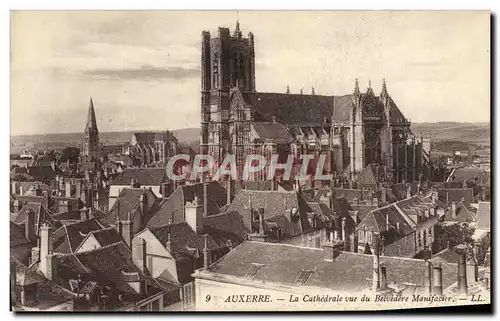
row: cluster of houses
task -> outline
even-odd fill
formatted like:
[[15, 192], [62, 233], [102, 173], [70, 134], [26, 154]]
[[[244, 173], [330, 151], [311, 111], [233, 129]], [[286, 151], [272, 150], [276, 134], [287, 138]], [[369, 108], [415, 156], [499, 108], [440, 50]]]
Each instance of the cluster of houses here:
[[[375, 166], [368, 166], [355, 184], [348, 186], [317, 186], [312, 181], [280, 182], [171, 182], [161, 168], [120, 167], [120, 171], [110, 172], [105, 163], [79, 171], [79, 175], [70, 176], [57, 166], [49, 180], [43, 174], [33, 181], [11, 181], [11, 205], [10, 226], [12, 306], [19, 311], [156, 311], [205, 309], [203, 298], [210, 293], [226, 293], [231, 289], [268, 289], [277, 293], [299, 293], [305, 289], [320, 289], [350, 293], [370, 290], [403, 293], [425, 293], [432, 275], [439, 288], [438, 293], [462, 293], [489, 292], [489, 260], [480, 260], [475, 242], [459, 251], [461, 245], [438, 242], [438, 226], [460, 224], [474, 227], [477, 240], [490, 232], [490, 203], [484, 199], [484, 182], [472, 177], [455, 177], [447, 182], [381, 183], [373, 179]], [[383, 263], [376, 276], [371, 274], [374, 259]], [[463, 266], [465, 281], [456, 283]]]

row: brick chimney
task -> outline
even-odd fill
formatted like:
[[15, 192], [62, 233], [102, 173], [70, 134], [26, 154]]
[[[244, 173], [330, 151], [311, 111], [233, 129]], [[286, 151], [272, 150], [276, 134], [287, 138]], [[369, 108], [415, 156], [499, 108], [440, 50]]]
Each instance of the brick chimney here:
[[467, 284], [466, 263], [466, 254], [467, 250], [465, 245], [456, 245], [455, 250], [459, 255], [458, 269], [457, 280], [458, 295], [462, 297], [463, 297], [467, 296], [468, 288]]
[[203, 210], [201, 202], [197, 194], [192, 202], [187, 202], [185, 206], [185, 220], [194, 232], [198, 234], [202, 233], [203, 229]]
[[54, 272], [58, 269], [52, 264], [54, 263], [53, 256], [52, 232], [53, 228], [46, 224], [43, 224], [40, 228], [40, 257], [39, 270], [47, 279], [52, 280]]
[[[124, 241], [130, 249], [132, 245], [132, 241], [134, 234], [133, 229], [133, 225], [132, 216], [136, 217], [130, 212], [128, 212], [127, 215], [127, 220], [121, 222], [121, 235]], [[137, 215], [136, 210], [132, 211]]]
[[356, 232], [355, 232], [350, 235], [350, 244], [351, 252], [357, 253], [358, 251], [358, 238]]
[[206, 233], [204, 236], [204, 246], [203, 250], [204, 262], [204, 269], [207, 270], [210, 268], [211, 262], [211, 252], [209, 248], [208, 247], [208, 236]]
[[208, 184], [209, 183], [205, 182], [203, 184], [203, 216], [206, 217], [208, 216]]
[[452, 218], [456, 218], [457, 214], [456, 209], [456, 202], [454, 201], [452, 202], [451, 203], [451, 212]]
[[387, 191], [385, 187], [384, 186], [381, 190], [381, 200], [384, 204], [385, 203], [387, 202]]
[[26, 239], [32, 242], [36, 241], [35, 221], [35, 212], [31, 209], [30, 208], [26, 210], [25, 227], [25, 235]]

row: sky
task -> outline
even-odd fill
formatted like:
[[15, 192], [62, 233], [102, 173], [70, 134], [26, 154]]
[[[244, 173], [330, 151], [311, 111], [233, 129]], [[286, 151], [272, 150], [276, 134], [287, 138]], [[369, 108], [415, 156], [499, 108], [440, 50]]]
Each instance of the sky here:
[[[201, 32], [208, 29], [214, 37], [219, 26], [234, 29], [237, 17], [236, 11], [14, 11], [11, 15], [11, 135], [77, 132], [84, 131], [90, 96], [94, 104], [100, 132], [130, 130], [158, 130], [200, 127], [200, 62]], [[238, 17], [243, 35], [254, 32], [256, 56], [256, 90], [263, 92], [285, 92], [287, 84], [292, 92], [310, 93], [313, 86], [317, 95], [340, 95], [352, 93], [355, 79], [359, 78], [360, 90], [365, 91], [370, 80], [375, 93], [380, 93], [382, 78], [386, 79], [388, 91], [406, 117], [415, 122], [455, 121], [460, 122], [490, 122], [490, 14], [482, 11], [239, 11]]]

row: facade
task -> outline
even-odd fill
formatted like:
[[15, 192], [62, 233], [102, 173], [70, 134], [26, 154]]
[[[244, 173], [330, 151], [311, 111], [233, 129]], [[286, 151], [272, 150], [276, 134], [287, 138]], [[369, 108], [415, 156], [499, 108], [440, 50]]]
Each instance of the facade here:
[[[430, 135], [414, 135], [410, 129], [410, 122], [402, 113], [388, 92], [385, 80], [380, 94], [376, 95], [371, 86], [362, 94], [357, 79], [352, 94], [337, 96], [312, 95], [284, 93], [261, 93], [256, 91], [254, 37], [251, 32], [243, 39], [238, 22], [233, 36], [227, 28], [219, 28], [217, 37], [212, 38], [207, 30], [202, 32], [201, 127], [200, 152], [213, 156], [219, 165], [227, 154], [235, 155], [238, 171], [242, 169], [247, 154], [280, 155], [279, 162], [285, 162], [289, 153], [299, 158], [300, 154], [326, 155], [326, 172], [353, 180], [367, 165], [378, 164], [383, 166], [385, 176], [391, 181], [411, 181], [430, 176]], [[263, 175], [252, 179], [259, 180], [266, 179]]]
[[180, 148], [176, 137], [169, 131], [165, 131], [161, 132], [142, 132], [134, 133], [131, 138], [129, 143], [123, 147], [123, 153], [132, 157], [136, 160], [136, 165], [141, 166], [149, 166], [153, 165], [162, 166], [166, 165], [170, 158], [178, 153]]
[[92, 98], [90, 98], [87, 121], [85, 129], [82, 147], [81, 157], [88, 161], [99, 161], [100, 151], [99, 134], [97, 126], [95, 112], [93, 103]]

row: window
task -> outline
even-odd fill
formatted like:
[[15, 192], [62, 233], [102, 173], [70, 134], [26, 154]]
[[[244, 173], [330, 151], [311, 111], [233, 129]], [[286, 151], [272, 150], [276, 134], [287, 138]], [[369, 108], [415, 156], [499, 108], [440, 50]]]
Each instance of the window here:
[[364, 241], [364, 232], [363, 230], [359, 230], [358, 233], [358, 238], [360, 243], [363, 243]]
[[306, 283], [310, 277], [314, 272], [313, 270], [305, 270], [301, 269], [299, 273], [295, 282], [297, 284], [306, 284]]
[[194, 282], [193, 282], [183, 285], [183, 304], [185, 308], [187, 307], [191, 307], [194, 303]]

